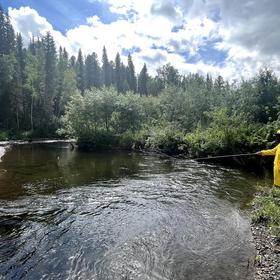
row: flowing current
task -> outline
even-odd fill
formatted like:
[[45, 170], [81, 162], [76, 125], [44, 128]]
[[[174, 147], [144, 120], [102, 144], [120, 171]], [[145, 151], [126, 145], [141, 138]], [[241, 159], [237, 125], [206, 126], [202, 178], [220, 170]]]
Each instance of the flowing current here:
[[47, 144], [15, 146], [7, 150], [0, 163], [0, 279], [94, 279], [98, 280], [129, 279], [145, 280], [152, 279], [191, 279], [214, 279], [252, 279], [252, 264], [254, 256], [254, 249], [251, 238], [249, 217], [243, 209], [251, 198], [257, 181], [254, 176], [234, 169], [192, 161], [176, 160], [141, 154], [120, 152], [100, 153], [87, 153], [69, 149], [68, 144]]

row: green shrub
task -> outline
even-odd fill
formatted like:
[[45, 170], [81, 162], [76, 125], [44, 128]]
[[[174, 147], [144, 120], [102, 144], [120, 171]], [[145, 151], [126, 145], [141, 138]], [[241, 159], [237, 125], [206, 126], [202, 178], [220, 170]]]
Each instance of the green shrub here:
[[79, 147], [80, 148], [84, 150], [91, 151], [97, 151], [99, 150], [110, 149], [118, 145], [118, 138], [110, 132], [106, 131], [94, 131], [96, 132], [88, 133], [84, 133], [80, 135], [79, 136], [77, 143]]
[[171, 125], [167, 125], [166, 127], [157, 127], [152, 130], [146, 142], [145, 147], [146, 148], [154, 150], [159, 150], [165, 153], [170, 154], [178, 154], [182, 152], [184, 134], [180, 131], [179, 131]]
[[0, 141], [7, 141], [9, 139], [8, 136], [8, 132], [6, 131], [0, 131]]

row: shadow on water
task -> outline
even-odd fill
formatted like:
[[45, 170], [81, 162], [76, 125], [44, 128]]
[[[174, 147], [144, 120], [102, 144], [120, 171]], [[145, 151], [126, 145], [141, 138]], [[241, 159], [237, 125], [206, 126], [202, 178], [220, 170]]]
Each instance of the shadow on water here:
[[257, 180], [253, 175], [233, 169], [189, 161], [175, 161], [133, 153], [122, 152], [100, 153], [86, 153], [70, 150], [67, 145], [36, 145], [16, 146], [9, 150], [2, 159], [0, 168], [8, 171], [0, 175], [0, 275], [6, 279], [86, 279], [218, 279], [252, 279], [252, 269], [253, 249], [248, 218], [242, 210], [254, 193]]

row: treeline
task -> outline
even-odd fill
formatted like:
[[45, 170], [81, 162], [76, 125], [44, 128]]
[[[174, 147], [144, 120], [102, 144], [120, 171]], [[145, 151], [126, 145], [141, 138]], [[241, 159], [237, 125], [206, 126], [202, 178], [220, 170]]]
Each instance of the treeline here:
[[[41, 38], [32, 38], [27, 48], [23, 47], [21, 35], [15, 33], [7, 16], [0, 9], [0, 138], [49, 137], [58, 135], [77, 137], [81, 146], [90, 149], [114, 147], [129, 148], [136, 147], [158, 149], [170, 153], [183, 153], [191, 155], [202, 155], [256, 151], [273, 140], [273, 133], [280, 128], [280, 80], [270, 69], [260, 69], [259, 73], [250, 79], [229, 83], [220, 76], [213, 79], [210, 75], [204, 76], [197, 74], [180, 75], [178, 70], [169, 64], [160, 67], [155, 77], [148, 76], [148, 68], [144, 65], [140, 73], [136, 75], [131, 55], [128, 56], [126, 65], [121, 60], [118, 53], [114, 61], [109, 61], [105, 46], [100, 63], [96, 53], [84, 56], [80, 49], [77, 57], [69, 55], [62, 47], [57, 52], [53, 38], [49, 32]], [[8, 130], [9, 135], [5, 135]]]
[[132, 58], [129, 53], [126, 66], [121, 60], [120, 53], [116, 54], [114, 62], [109, 60], [105, 46], [100, 63], [96, 52], [85, 56], [80, 49], [77, 57], [69, 55], [65, 48], [56, 49], [54, 39], [49, 32], [41, 38], [31, 38], [28, 47], [24, 48], [21, 34], [16, 34], [11, 24], [8, 16], [4, 14], [3, 10], [0, 6], [0, 130], [10, 131], [11, 136], [23, 131], [40, 136], [52, 136], [60, 126], [59, 121], [64, 112], [65, 106], [72, 96], [76, 94], [84, 95], [87, 89], [113, 86], [120, 92], [130, 91], [140, 95], [157, 95], [163, 85], [155, 78], [149, 77], [145, 63], [140, 73], [136, 74]]

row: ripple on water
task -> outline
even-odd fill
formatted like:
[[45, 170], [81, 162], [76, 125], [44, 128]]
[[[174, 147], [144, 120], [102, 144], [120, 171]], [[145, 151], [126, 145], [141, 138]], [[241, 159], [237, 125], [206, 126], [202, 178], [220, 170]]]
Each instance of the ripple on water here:
[[[227, 196], [238, 202], [243, 190], [237, 186], [230, 189], [229, 170], [201, 164], [178, 163], [170, 167], [168, 162], [155, 161], [149, 164], [150, 157], [145, 157], [139, 172], [112, 180], [103, 180], [72, 186], [64, 185], [65, 179], [63, 175], [23, 183], [25, 194], [15, 200], [0, 200], [0, 274], [7, 279], [19, 279], [25, 277], [29, 279], [94, 279], [98, 280], [115, 279], [222, 279], [250, 279], [250, 271], [247, 267], [252, 256], [249, 225], [248, 221]], [[237, 172], [230, 174], [242, 185], [245, 179]], [[157, 173], [147, 169], [157, 167]]]

